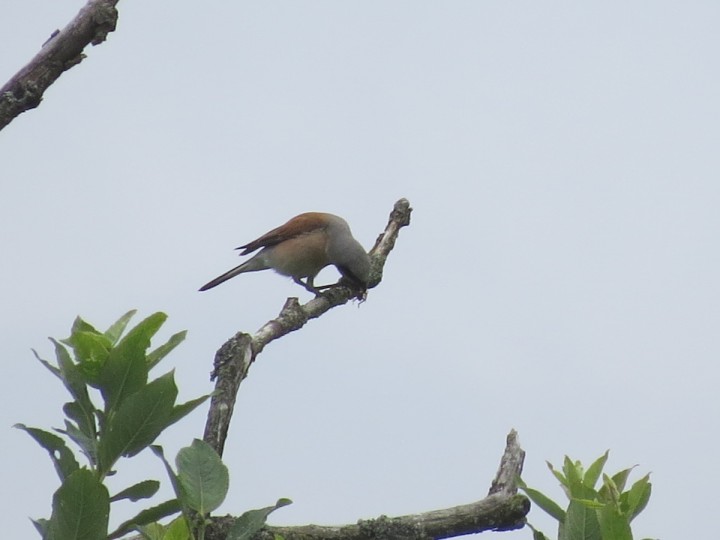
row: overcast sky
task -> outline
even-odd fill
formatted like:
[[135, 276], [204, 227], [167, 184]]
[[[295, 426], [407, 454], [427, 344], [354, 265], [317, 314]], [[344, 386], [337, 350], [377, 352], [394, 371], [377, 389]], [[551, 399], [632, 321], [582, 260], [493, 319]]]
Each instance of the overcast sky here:
[[[277, 314], [287, 296], [311, 297], [289, 280], [268, 272], [241, 276], [205, 293], [197, 287], [238, 263], [235, 248], [304, 211], [326, 211], [345, 216], [359, 241], [370, 248], [398, 197], [407, 197], [414, 209], [412, 225], [402, 231], [381, 283], [361, 306], [345, 305], [264, 350], [243, 386], [224, 455], [231, 472], [231, 491], [221, 511], [235, 514], [289, 496], [295, 503], [271, 516], [272, 524], [335, 524], [448, 507], [483, 499], [497, 468], [507, 432], [515, 427], [526, 452], [525, 481], [564, 500], [544, 461], [560, 464], [565, 454], [588, 463], [610, 448], [609, 472], [638, 464], [633, 480], [651, 471], [654, 490], [648, 509], [635, 523], [637, 538], [709, 538], [716, 504], [718, 428], [720, 164], [720, 4], [712, 1], [499, 2], [347, 1], [121, 2], [118, 31], [49, 89], [40, 108], [22, 115], [0, 134], [0, 321], [4, 334], [2, 499], [5, 537], [33, 538], [29, 517], [48, 517], [57, 479], [46, 453], [11, 425], [60, 426], [65, 391], [31, 354], [54, 357], [47, 336], [64, 338], [76, 314], [104, 329], [128, 309], [170, 314], [161, 338], [186, 328], [189, 338], [157, 371], [174, 368], [183, 401], [212, 390], [208, 377], [215, 350], [238, 330], [252, 332]], [[0, 22], [0, 77], [4, 82], [34, 55], [53, 30], [69, 22], [84, 0], [6, 2]], [[120, 466], [113, 490], [147, 477], [164, 480], [164, 497], [170, 493], [160, 461], [148, 452]], [[170, 456], [202, 434], [205, 406], [159, 439]], [[529, 520], [554, 536], [553, 523], [533, 508]], [[484, 536], [530, 540], [526, 530]], [[127, 505], [114, 514], [113, 524], [135, 511]], [[317, 283], [336, 279], [329, 269]]]

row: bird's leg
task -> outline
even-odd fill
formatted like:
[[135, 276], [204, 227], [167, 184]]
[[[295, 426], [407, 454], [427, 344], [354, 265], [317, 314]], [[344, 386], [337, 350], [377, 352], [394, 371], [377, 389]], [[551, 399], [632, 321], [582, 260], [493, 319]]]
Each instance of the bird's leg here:
[[314, 286], [312, 277], [308, 277], [304, 283], [300, 278], [292, 277], [293, 281], [315, 295], [319, 295], [321, 291]]

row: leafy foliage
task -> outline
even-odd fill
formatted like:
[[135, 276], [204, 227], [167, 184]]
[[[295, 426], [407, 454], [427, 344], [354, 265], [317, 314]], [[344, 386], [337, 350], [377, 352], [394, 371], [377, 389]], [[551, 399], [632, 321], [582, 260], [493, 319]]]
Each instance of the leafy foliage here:
[[[127, 499], [134, 502], [154, 496], [160, 487], [157, 480], [145, 480], [132, 485], [111, 496], [103, 482], [121, 457], [133, 457], [153, 443], [161, 432], [188, 414], [208, 398], [204, 396], [180, 404], [176, 403], [178, 392], [172, 370], [150, 381], [150, 371], [185, 338], [185, 332], [176, 333], [164, 344], [149, 352], [151, 341], [167, 318], [164, 313], [155, 313], [124, 333], [135, 312], [131, 310], [102, 333], [80, 318], [75, 319], [69, 339], [51, 340], [55, 347], [56, 365], [35, 355], [42, 364], [64, 384], [72, 399], [62, 407], [65, 414], [64, 428], [55, 430], [74, 443], [85, 457], [87, 465], [81, 465], [65, 439], [51, 432], [21, 424], [14, 426], [24, 431], [48, 452], [62, 484], [53, 496], [51, 518], [32, 520], [44, 540], [113, 540], [137, 530], [147, 540], [203, 540], [210, 512], [218, 508], [225, 498], [229, 487], [228, 470], [212, 447], [203, 441], [194, 440], [190, 446], [180, 450], [175, 461], [177, 472], [165, 460], [161, 446], [152, 446], [152, 451], [163, 460], [177, 498], [144, 509], [109, 533], [108, 526], [111, 502]], [[232, 539], [248, 538], [264, 526], [267, 515], [291, 501], [281, 498], [274, 506], [248, 511], [239, 518], [232, 529]], [[157, 521], [180, 513], [182, 514], [165, 526]], [[90, 397], [100, 395], [103, 405], [97, 406]]]
[[[630, 523], [646, 506], [649, 500], [652, 486], [647, 475], [634, 483], [628, 491], [624, 490], [632, 468], [625, 469], [610, 477], [602, 472], [608, 458], [609, 452], [605, 452], [585, 470], [580, 461], [573, 461], [566, 455], [561, 472], [556, 470], [551, 463], [547, 464], [551, 472], [558, 480], [569, 501], [567, 509], [563, 510], [561, 506], [539, 491], [529, 487], [519, 478], [519, 486], [534, 503], [559, 522], [558, 540], [633, 540]], [[534, 540], [550, 540], [543, 533], [530, 526]], [[596, 485], [602, 476], [602, 486], [596, 490]]]
[[[72, 326], [70, 337], [61, 341], [51, 340], [55, 347], [56, 365], [35, 356], [68, 390], [71, 400], [62, 407], [65, 414], [64, 428], [55, 430], [74, 443], [88, 462], [82, 466], [64, 438], [53, 433], [21, 424], [15, 426], [26, 432], [49, 453], [62, 484], [54, 494], [51, 518], [34, 521], [35, 526], [45, 539], [62, 540], [107, 538], [110, 503], [122, 499], [135, 501], [153, 496], [159, 487], [158, 481], [148, 480], [129, 487], [111, 497], [103, 482], [120, 458], [133, 456], [152, 444], [162, 431], [192, 411], [208, 397], [177, 405], [177, 390], [172, 371], [150, 381], [149, 371], [185, 338], [185, 332], [176, 333], [164, 344], [149, 352], [151, 340], [168, 317], [162, 313], [154, 313], [123, 335], [135, 311], [124, 314], [104, 333], [78, 317]], [[149, 513], [153, 520], [178, 511], [178, 504], [161, 506], [161, 510]], [[103, 405], [97, 406], [91, 398], [94, 389], [99, 390]]]

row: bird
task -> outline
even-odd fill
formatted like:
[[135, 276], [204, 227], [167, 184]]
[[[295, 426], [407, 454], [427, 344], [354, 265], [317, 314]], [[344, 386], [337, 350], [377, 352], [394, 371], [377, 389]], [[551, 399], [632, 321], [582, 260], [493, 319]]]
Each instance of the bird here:
[[253, 257], [202, 286], [199, 290], [206, 291], [242, 273], [271, 269], [282, 275], [291, 277], [295, 283], [316, 294], [320, 294], [320, 290], [330, 286], [317, 287], [314, 284], [314, 279], [324, 267], [334, 265], [348, 284], [364, 293], [367, 289], [370, 271], [370, 257], [362, 246], [353, 236], [347, 222], [342, 218], [334, 214], [319, 212], [308, 212], [297, 215], [284, 224], [237, 248], [242, 256], [260, 249]]

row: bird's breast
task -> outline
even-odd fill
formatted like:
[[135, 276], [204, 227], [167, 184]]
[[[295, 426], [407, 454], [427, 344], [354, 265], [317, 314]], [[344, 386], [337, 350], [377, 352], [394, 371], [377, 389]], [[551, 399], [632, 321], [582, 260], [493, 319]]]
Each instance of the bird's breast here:
[[299, 278], [308, 277], [313, 277], [319, 273], [321, 269], [330, 264], [327, 253], [327, 236], [324, 230], [316, 230], [284, 241], [270, 248], [266, 248], [266, 260], [273, 269], [283, 275]]

